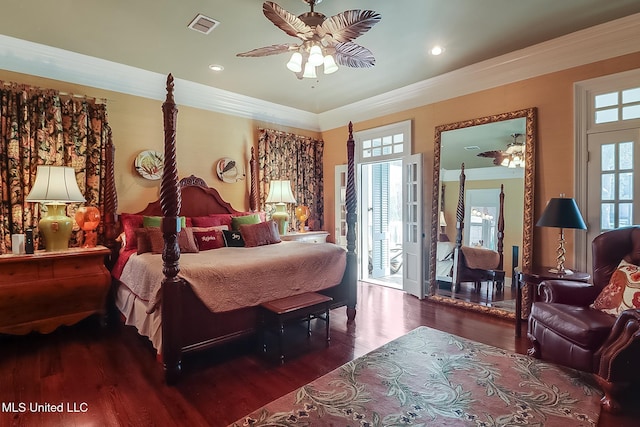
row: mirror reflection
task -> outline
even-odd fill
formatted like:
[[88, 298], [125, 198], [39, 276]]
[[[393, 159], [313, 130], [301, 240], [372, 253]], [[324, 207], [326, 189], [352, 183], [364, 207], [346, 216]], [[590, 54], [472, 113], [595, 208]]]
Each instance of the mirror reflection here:
[[436, 152], [434, 164], [434, 207], [432, 223], [432, 234], [438, 241], [432, 242], [431, 295], [436, 300], [490, 311], [496, 314], [511, 317], [515, 310], [515, 289], [512, 285], [513, 266], [530, 263], [533, 169], [533, 108], [480, 119], [440, 126], [436, 130]]

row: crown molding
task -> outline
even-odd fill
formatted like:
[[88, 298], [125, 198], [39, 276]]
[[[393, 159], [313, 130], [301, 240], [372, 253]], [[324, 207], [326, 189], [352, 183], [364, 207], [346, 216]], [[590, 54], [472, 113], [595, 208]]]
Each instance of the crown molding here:
[[[593, 27], [460, 69], [364, 100], [318, 114], [308, 112], [176, 78], [176, 102], [181, 105], [292, 127], [317, 131], [324, 131], [344, 126], [345, 117], [354, 122], [363, 121], [557, 71], [640, 51], [640, 13]], [[0, 34], [0, 62], [5, 70], [158, 100], [165, 99], [165, 75], [48, 46], [6, 36]]]
[[319, 126], [322, 131], [344, 126], [344, 117], [348, 117], [351, 122], [358, 122], [391, 114], [519, 81], [562, 70], [640, 51], [640, 13], [639, 13], [573, 33], [517, 51], [484, 61], [429, 79], [373, 97], [319, 114]]

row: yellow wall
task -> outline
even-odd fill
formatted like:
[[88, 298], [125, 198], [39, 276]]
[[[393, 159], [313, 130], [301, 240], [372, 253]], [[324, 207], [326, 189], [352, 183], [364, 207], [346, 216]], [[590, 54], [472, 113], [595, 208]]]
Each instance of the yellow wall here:
[[[320, 134], [312, 131], [289, 128], [276, 124], [257, 121], [178, 105], [177, 132], [176, 136], [178, 173], [179, 178], [193, 174], [204, 179], [210, 186], [217, 188], [222, 197], [238, 210], [249, 210], [249, 170], [250, 148], [253, 144], [257, 148], [258, 128], [263, 127], [319, 138]], [[118, 198], [118, 212], [139, 212], [150, 202], [159, 198], [160, 180], [152, 181], [142, 178], [133, 167], [138, 152], [149, 149], [163, 152], [164, 135], [163, 130], [162, 102], [145, 98], [16, 73], [0, 70], [0, 80], [20, 83], [98, 98], [107, 100], [108, 116], [116, 149], [115, 166], [115, 175]], [[216, 162], [223, 157], [229, 157], [239, 161], [243, 160], [247, 179], [234, 183], [225, 183], [218, 179], [215, 170]]]
[[[425, 201], [425, 234], [429, 240], [434, 129], [438, 125], [520, 109], [534, 107], [538, 108], [538, 133], [536, 141], [535, 207], [534, 220], [538, 218], [548, 199], [563, 193], [569, 196], [573, 195], [574, 182], [573, 155], [574, 146], [573, 127], [573, 83], [579, 81], [633, 69], [640, 63], [640, 52], [550, 74], [366, 121], [354, 123], [354, 132], [406, 120], [413, 120], [413, 151], [424, 153]], [[325, 142], [324, 166], [325, 186], [325, 228], [334, 236], [334, 170], [336, 165], [346, 163], [347, 118], [344, 126], [317, 134], [311, 131], [289, 128], [192, 108], [179, 106], [177, 140], [179, 177], [193, 173], [205, 179], [209, 185], [218, 189], [223, 197], [238, 209], [248, 209], [248, 179], [234, 184], [224, 183], [217, 179], [214, 169], [215, 164], [222, 156], [248, 160], [249, 144], [256, 144], [258, 127], [268, 127], [315, 137], [322, 137]], [[157, 199], [159, 194], [159, 181], [148, 181], [138, 176], [133, 167], [135, 156], [144, 149], [162, 150], [163, 143], [161, 102], [123, 94], [0, 70], [0, 80], [17, 82], [107, 99], [109, 119], [116, 148], [116, 182], [119, 199], [119, 212], [134, 212], [140, 210], [150, 201]], [[557, 234], [553, 229], [534, 228], [534, 264], [554, 265]], [[567, 230], [568, 265], [573, 264], [573, 231]]]
[[[640, 64], [640, 52], [565, 70], [518, 82], [370, 120], [354, 123], [354, 132], [411, 119], [413, 123], [413, 151], [424, 153], [425, 205], [425, 237], [429, 239], [431, 215], [433, 160], [433, 139], [436, 126], [454, 122], [537, 106], [538, 112], [538, 131], [536, 141], [536, 160], [534, 206], [534, 222], [539, 217], [547, 201], [561, 193], [573, 197], [574, 185], [574, 137], [573, 86], [575, 82], [634, 69]], [[325, 143], [325, 212], [333, 212], [334, 196], [331, 190], [334, 186], [334, 165], [346, 163], [347, 122], [344, 127], [322, 132]], [[558, 237], [557, 230], [534, 227], [533, 264], [555, 265], [555, 249]], [[573, 265], [574, 231], [566, 230], [567, 265]], [[326, 221], [327, 230], [334, 231], [333, 217], [327, 214]]]

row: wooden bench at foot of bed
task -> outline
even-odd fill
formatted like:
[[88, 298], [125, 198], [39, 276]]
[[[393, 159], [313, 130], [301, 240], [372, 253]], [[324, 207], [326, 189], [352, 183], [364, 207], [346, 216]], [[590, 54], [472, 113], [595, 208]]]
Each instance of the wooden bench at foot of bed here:
[[[295, 295], [264, 303], [260, 305], [263, 309], [263, 334], [266, 333], [266, 329], [275, 324], [277, 328], [280, 362], [284, 364], [284, 324], [303, 320], [307, 320], [307, 334], [310, 338], [311, 333], [310, 328], [310, 321], [316, 318], [324, 320], [326, 327], [326, 341], [328, 346], [330, 339], [330, 305], [334, 298], [314, 292], [308, 292], [301, 294]], [[266, 351], [266, 343], [263, 351]]]

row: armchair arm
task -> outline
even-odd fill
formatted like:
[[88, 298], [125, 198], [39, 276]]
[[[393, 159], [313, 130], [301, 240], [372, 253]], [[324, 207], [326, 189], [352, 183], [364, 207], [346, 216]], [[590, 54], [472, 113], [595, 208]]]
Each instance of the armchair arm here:
[[587, 306], [595, 301], [601, 290], [591, 284], [583, 282], [564, 280], [545, 280], [539, 284], [538, 292], [541, 297], [542, 301], [547, 302], [567, 304], [579, 306]]
[[632, 382], [640, 379], [640, 372], [637, 368], [637, 355], [640, 354], [640, 309], [628, 309], [621, 313], [617, 319], [608, 337], [596, 355], [595, 364], [596, 371], [599, 376], [609, 382]]

